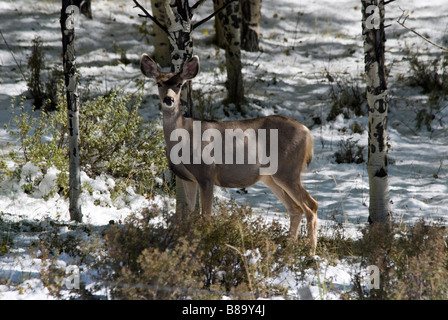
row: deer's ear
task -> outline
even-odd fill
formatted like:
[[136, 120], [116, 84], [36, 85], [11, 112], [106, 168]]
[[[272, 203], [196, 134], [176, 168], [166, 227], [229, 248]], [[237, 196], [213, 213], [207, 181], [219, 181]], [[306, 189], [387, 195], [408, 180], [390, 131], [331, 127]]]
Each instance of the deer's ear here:
[[158, 74], [160, 72], [160, 68], [158, 67], [157, 63], [152, 60], [147, 54], [143, 54], [141, 57], [140, 66], [142, 73], [146, 76], [150, 78], [155, 78]]
[[199, 57], [195, 55], [185, 63], [182, 69], [181, 76], [182, 80], [190, 80], [192, 79], [198, 74], [199, 70]]

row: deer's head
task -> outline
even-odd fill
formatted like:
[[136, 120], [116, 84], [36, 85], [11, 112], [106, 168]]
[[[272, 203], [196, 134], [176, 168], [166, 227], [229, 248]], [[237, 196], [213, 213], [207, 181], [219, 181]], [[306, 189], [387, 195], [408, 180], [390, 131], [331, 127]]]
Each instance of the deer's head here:
[[182, 87], [185, 82], [194, 78], [199, 73], [199, 60], [198, 56], [194, 56], [183, 64], [183, 68], [178, 72], [162, 72], [158, 64], [151, 59], [147, 54], [143, 54], [140, 63], [141, 70], [144, 75], [155, 80], [158, 86], [160, 100], [164, 109], [172, 109], [179, 106], [180, 100], [180, 94]]

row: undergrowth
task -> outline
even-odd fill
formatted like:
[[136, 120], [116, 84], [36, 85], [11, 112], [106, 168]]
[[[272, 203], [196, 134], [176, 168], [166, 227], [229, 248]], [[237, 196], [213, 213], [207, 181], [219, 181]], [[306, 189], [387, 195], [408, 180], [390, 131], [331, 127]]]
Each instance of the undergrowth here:
[[[189, 297], [200, 299], [218, 299], [225, 295], [243, 298], [269, 297], [284, 292], [284, 288], [272, 286], [266, 283], [266, 279], [274, 276], [288, 261], [285, 257], [287, 239], [285, 231], [279, 223], [268, 224], [260, 218], [255, 217], [248, 207], [240, 207], [234, 204], [222, 204], [217, 209], [216, 215], [211, 219], [203, 219], [197, 211], [179, 220], [175, 215], [164, 214], [164, 219], [156, 224], [152, 222], [160, 212], [155, 208], [150, 208], [142, 213], [141, 218], [134, 215], [128, 218], [124, 226], [118, 225], [110, 228], [106, 234], [107, 258], [111, 272], [106, 275], [108, 281], [116, 284], [111, 292], [115, 298], [126, 299], [181, 299]], [[142, 284], [135, 287], [135, 283]]]
[[361, 256], [363, 265], [375, 265], [379, 268], [380, 276], [379, 289], [366, 290], [355, 280], [356, 297], [360, 299], [405, 300], [446, 300], [448, 296], [448, 259], [447, 240], [448, 232], [445, 226], [434, 223], [427, 223], [421, 221], [411, 226], [374, 226], [364, 230], [362, 239], [357, 244], [357, 254]]
[[447, 107], [448, 85], [448, 54], [441, 55], [437, 55], [433, 57], [425, 58], [418, 52], [409, 52], [409, 62], [410, 72], [407, 80], [408, 84], [414, 87], [420, 87], [423, 94], [429, 95], [426, 105], [416, 111], [416, 128], [420, 130], [424, 126], [428, 131], [432, 131], [433, 127], [433, 121], [437, 120], [442, 124], [444, 123], [442, 110]]
[[[57, 222], [49, 220], [23, 223], [9, 223], [0, 219], [0, 233], [8, 235], [9, 240], [4, 255], [9, 255], [24, 234], [38, 234], [29, 247], [34, 261], [41, 261], [39, 278], [52, 296], [59, 298], [96, 299], [100, 298], [117, 299], [221, 299], [226, 296], [232, 299], [282, 298], [286, 299], [297, 298], [291, 290], [291, 280], [299, 287], [317, 286], [319, 293], [313, 292], [313, 299], [325, 299], [330, 294], [341, 299], [423, 300], [448, 298], [448, 269], [447, 228], [441, 224], [421, 221], [413, 225], [367, 225], [362, 229], [360, 238], [350, 238], [345, 226], [341, 223], [332, 225], [327, 235], [318, 237], [317, 257], [307, 257], [306, 239], [302, 234], [296, 242], [289, 239], [286, 227], [277, 220], [268, 222], [262, 215], [254, 214], [250, 208], [232, 203], [218, 203], [212, 219], [203, 219], [197, 211], [181, 218], [159, 207], [151, 207], [127, 217], [123, 223], [99, 227]], [[337, 266], [343, 263], [351, 266], [351, 283], [334, 284], [331, 276], [325, 276], [328, 266]], [[78, 267], [81, 273], [81, 284], [67, 296], [66, 269], [73, 265]], [[369, 275], [365, 273], [369, 266], [375, 266], [379, 272], [379, 287], [368, 287]]]
[[327, 117], [327, 121], [334, 121], [338, 115], [342, 114], [346, 120], [355, 117], [364, 116], [366, 113], [366, 94], [364, 89], [354, 79], [339, 77], [335, 77], [327, 71], [326, 77], [331, 84], [329, 93], [329, 97], [331, 104], [331, 109]]
[[[380, 285], [378, 289], [367, 289], [365, 279], [361, 281], [358, 272], [353, 275], [352, 284], [340, 293], [342, 299], [448, 299], [448, 286], [444, 280], [448, 277], [447, 229], [442, 226], [420, 222], [412, 226], [366, 226], [360, 239], [354, 240], [342, 236], [343, 230], [325, 238], [320, 237], [317, 254], [321, 257], [317, 260], [307, 258], [303, 239], [296, 242], [288, 240], [286, 229], [276, 222], [270, 224], [253, 215], [247, 207], [221, 205], [213, 219], [205, 220], [193, 215], [182, 221], [171, 220], [167, 227], [142, 225], [141, 219], [131, 218], [124, 227], [116, 226], [108, 232], [106, 238], [114, 272], [111, 281], [117, 284], [113, 290], [115, 298], [141, 298], [150, 299], [221, 298], [223, 294], [235, 298], [268, 298], [276, 296], [287, 297], [287, 287], [280, 285], [272, 285], [272, 279], [280, 278], [281, 272], [288, 270], [296, 275], [298, 281], [312, 270], [319, 273], [319, 260], [332, 264], [345, 259], [360, 264], [362, 270], [371, 265], [377, 266], [380, 272]], [[330, 290], [332, 283], [323, 278], [318, 288]], [[149, 217], [143, 217], [143, 221], [150, 221], [155, 213], [148, 210]], [[136, 243], [136, 237], [145, 240]]]
[[[141, 96], [114, 91], [106, 95], [85, 101], [80, 109], [80, 131], [81, 169], [92, 179], [103, 174], [113, 177], [115, 181], [110, 191], [115, 196], [125, 191], [130, 185], [140, 194], [150, 196], [159, 192], [170, 192], [165, 176], [168, 172], [167, 162], [164, 152], [164, 141], [162, 131], [155, 123], [145, 123], [138, 113], [138, 108], [141, 103]], [[47, 190], [40, 196], [49, 197], [56, 193], [67, 197], [68, 191], [68, 124], [66, 101], [62, 85], [58, 87], [57, 102], [54, 112], [28, 111], [24, 106], [24, 99], [20, 101], [18, 107], [12, 104], [13, 113], [11, 126], [7, 127], [9, 132], [19, 143], [19, 149], [14, 148], [0, 160], [2, 170], [0, 174], [3, 181], [16, 179], [26, 193], [32, 194], [41, 191], [42, 181], [51, 174], [55, 180], [52, 190]], [[89, 186], [84, 184], [84, 189], [89, 191]]]

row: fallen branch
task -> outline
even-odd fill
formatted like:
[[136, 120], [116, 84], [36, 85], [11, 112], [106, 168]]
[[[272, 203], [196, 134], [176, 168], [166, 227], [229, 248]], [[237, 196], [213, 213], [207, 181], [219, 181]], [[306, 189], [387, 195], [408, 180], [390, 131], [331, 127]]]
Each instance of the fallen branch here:
[[[432, 45], [442, 50], [443, 51], [448, 53], [448, 48], [446, 48], [433, 42], [416, 31], [410, 28], [404, 24], [407, 19], [410, 16], [403, 10], [402, 9], [403, 12], [401, 16], [397, 19], [397, 23], [403, 27], [404, 28], [412, 32], [418, 36]], [[403, 21], [400, 20], [404, 19], [403, 20]]]

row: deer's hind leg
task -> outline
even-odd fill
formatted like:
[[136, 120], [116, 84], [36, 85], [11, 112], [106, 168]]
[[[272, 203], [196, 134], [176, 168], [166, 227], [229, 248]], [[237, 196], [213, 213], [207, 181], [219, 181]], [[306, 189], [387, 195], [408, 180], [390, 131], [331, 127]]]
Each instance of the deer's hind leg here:
[[302, 217], [303, 211], [296, 203], [288, 194], [284, 189], [279, 186], [271, 176], [263, 176], [261, 180], [267, 185], [274, 194], [283, 204], [287, 210], [290, 217], [290, 225], [289, 234], [292, 239], [297, 239], [299, 229]]
[[289, 197], [295, 202], [296, 207], [299, 207], [304, 214], [307, 220], [307, 231], [311, 246], [311, 253], [315, 255], [315, 251], [317, 244], [317, 220], [318, 202], [314, 199], [310, 195], [301, 184], [300, 179], [297, 181], [282, 180], [273, 178], [274, 182], [282, 189], [286, 192]]
[[213, 199], [214, 184], [212, 181], [208, 180], [204, 180], [199, 182], [200, 197], [201, 203], [201, 210], [203, 218], [209, 219], [210, 218], [212, 213]]

